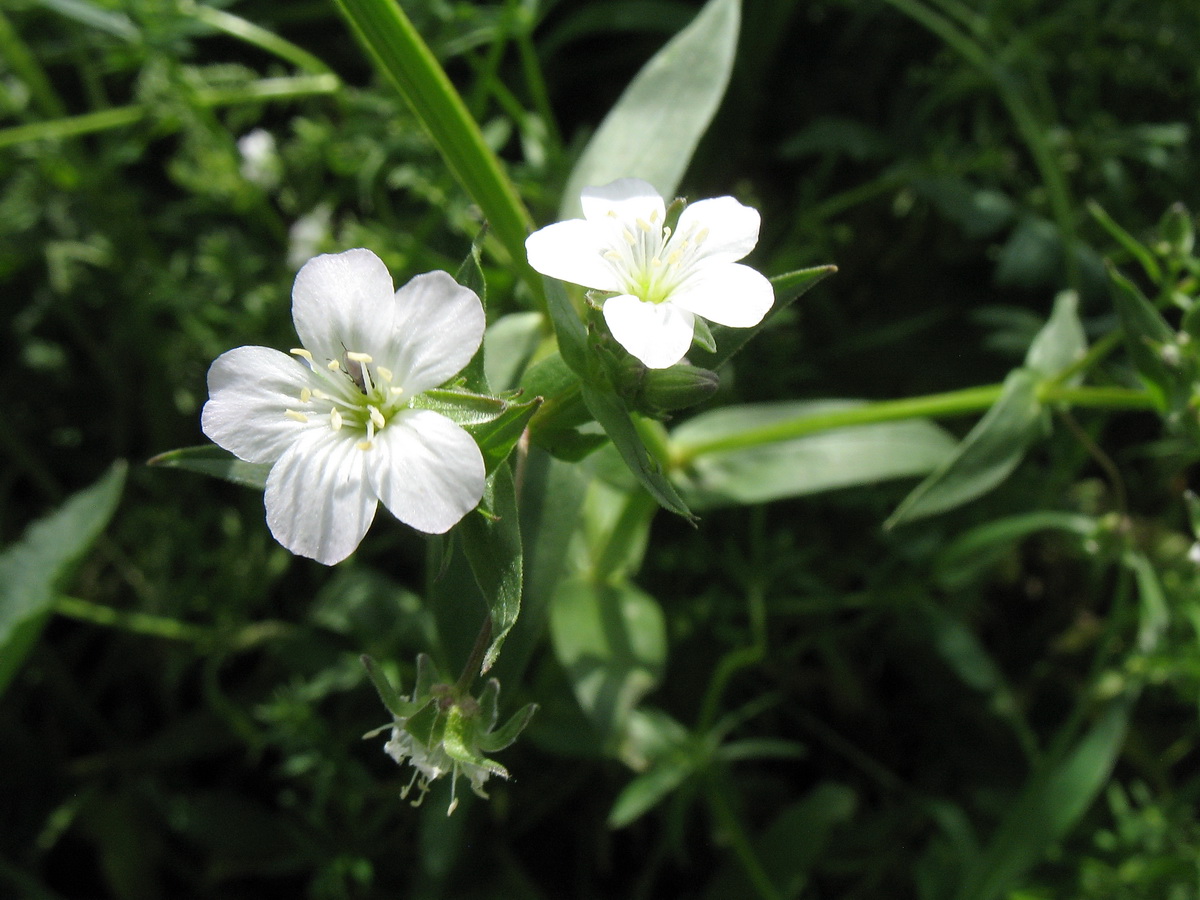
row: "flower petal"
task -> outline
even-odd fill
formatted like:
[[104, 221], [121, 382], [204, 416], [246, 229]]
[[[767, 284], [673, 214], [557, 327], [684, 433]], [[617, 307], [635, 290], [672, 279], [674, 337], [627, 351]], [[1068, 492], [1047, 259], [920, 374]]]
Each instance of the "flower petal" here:
[[298, 272], [292, 292], [294, 325], [301, 342], [318, 360], [318, 364], [341, 358], [345, 350], [363, 352], [371, 335], [391, 333], [393, 311], [393, 283], [385, 265], [373, 252], [365, 249], [353, 249], [341, 253], [321, 255], [307, 262]]
[[213, 362], [208, 373], [209, 399], [202, 409], [202, 429], [207, 436], [221, 447], [248, 462], [263, 463], [276, 461], [308, 426], [286, 415], [287, 409], [300, 409], [300, 391], [310, 383], [310, 372], [303, 363], [274, 349], [255, 346], [243, 346], [224, 353]]
[[270, 470], [265, 491], [265, 501], [268, 526], [278, 542], [294, 554], [305, 556], [330, 566], [348, 557], [357, 547], [373, 520], [378, 501], [368, 482], [365, 467], [370, 451], [360, 450], [351, 436], [341, 435], [326, 428], [305, 431]]
[[670, 303], [655, 304], [642, 301], [632, 295], [620, 295], [604, 301], [603, 310], [604, 317], [615, 339], [629, 352], [649, 368], [667, 368], [682, 359], [690, 346], [694, 331], [694, 317], [690, 312]]
[[685, 282], [672, 292], [669, 302], [718, 324], [734, 327], [750, 327], [759, 323], [774, 303], [774, 292], [770, 281], [754, 269], [741, 264], [729, 263], [697, 267]]
[[612, 228], [580, 219], [571, 219], [548, 226], [530, 235], [525, 243], [529, 265], [539, 273], [567, 282], [598, 290], [609, 291], [619, 289], [620, 280], [609, 262], [603, 254], [613, 246], [609, 233]]
[[732, 197], [727, 196], [695, 202], [686, 207], [680, 216], [671, 244], [686, 239], [695, 241], [698, 235], [705, 234], [696, 255], [713, 262], [733, 262], [746, 256], [757, 244], [760, 226], [760, 216], [757, 210], [742, 204]]
[[392, 369], [397, 383], [411, 396], [442, 384], [465, 367], [481, 344], [486, 324], [484, 311], [479, 297], [471, 290], [460, 285], [447, 272], [436, 271], [416, 276], [397, 291], [391, 303], [392, 315], [390, 331], [381, 330], [361, 345], [378, 363]]
[[396, 415], [375, 438], [375, 446], [369, 453], [371, 460], [367, 473], [374, 491], [397, 519], [423, 532], [438, 534], [446, 532], [479, 503], [484, 491], [485, 471], [482, 456], [474, 440], [466, 431], [440, 414], [427, 410], [407, 410]]
[[652, 185], [640, 179], [632, 178], [622, 178], [603, 186], [585, 188], [581, 193], [581, 206], [588, 221], [601, 222], [614, 217], [630, 227], [640, 218], [651, 224], [663, 225], [666, 209], [663, 199]]

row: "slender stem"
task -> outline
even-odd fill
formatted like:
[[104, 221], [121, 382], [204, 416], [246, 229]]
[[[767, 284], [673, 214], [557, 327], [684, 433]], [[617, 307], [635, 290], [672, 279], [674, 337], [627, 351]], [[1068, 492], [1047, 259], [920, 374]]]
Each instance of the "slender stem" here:
[[705, 796], [713, 816], [761, 900], [782, 900], [782, 896], [774, 886], [757, 855], [751, 842], [728, 799], [724, 782], [715, 769], [709, 769], [704, 779]]
[[[824, 431], [854, 426], [920, 418], [944, 418], [981, 412], [991, 407], [1000, 396], [1003, 386], [998, 384], [977, 387], [920, 397], [870, 403], [797, 418], [690, 444], [678, 444], [673, 447], [672, 464], [676, 468], [688, 465], [698, 456], [789, 440]], [[1115, 387], [1062, 387], [1047, 381], [1038, 388], [1038, 401], [1049, 404], [1064, 403], [1081, 407], [1126, 410], [1154, 410], [1153, 399], [1144, 390]]]
[[[151, 115], [151, 107], [139, 104], [111, 108], [90, 113], [0, 129], [0, 148], [36, 140], [63, 139], [133, 125]], [[339, 89], [340, 81], [332, 74], [263, 79], [243, 87], [227, 89], [202, 89], [195, 92], [195, 99], [201, 106], [214, 107], [332, 93]]]
[[48, 77], [33, 54], [2, 11], [0, 11], [0, 57], [4, 58], [11, 69], [24, 83], [34, 101], [44, 115], [53, 116], [65, 115], [66, 107], [54, 89]]
[[206, 5], [195, 3], [189, 1], [181, 4], [181, 10], [204, 24], [259, 48], [295, 65], [301, 70], [314, 75], [333, 74], [328, 66], [316, 56], [271, 31], [232, 13]]
[[54, 610], [59, 614], [82, 621], [116, 628], [133, 633], [195, 643], [207, 643], [213, 638], [214, 632], [208, 628], [178, 621], [172, 618], [121, 610], [70, 596], [60, 596], [55, 601]]
[[485, 654], [492, 638], [493, 628], [491, 616], [487, 615], [483, 622], [467, 661], [463, 668], [455, 687], [455, 695], [462, 696], [468, 692], [475, 678], [479, 674]]

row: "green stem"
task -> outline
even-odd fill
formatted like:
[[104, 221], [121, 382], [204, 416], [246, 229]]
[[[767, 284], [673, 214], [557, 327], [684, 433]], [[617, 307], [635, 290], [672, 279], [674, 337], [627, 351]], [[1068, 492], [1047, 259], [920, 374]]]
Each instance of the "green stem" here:
[[54, 610], [59, 614], [82, 621], [116, 628], [133, 633], [194, 643], [208, 643], [215, 634], [207, 628], [182, 622], [172, 618], [121, 610], [69, 596], [60, 596], [55, 601]]
[[491, 616], [489, 614], [484, 620], [467, 661], [455, 686], [455, 694], [460, 697], [468, 692], [475, 678], [479, 673], [488, 647], [492, 639], [493, 629]]
[[[819, 432], [854, 426], [921, 418], [944, 418], [981, 412], [991, 407], [999, 397], [1004, 386], [997, 384], [920, 397], [870, 403], [794, 419], [690, 444], [677, 445], [673, 448], [672, 465], [677, 468], [688, 465], [699, 456], [799, 438]], [[1154, 410], [1153, 399], [1144, 390], [1115, 387], [1063, 387], [1047, 381], [1038, 388], [1038, 400], [1044, 404], [1064, 403], [1080, 407], [1126, 410]]]
[[714, 769], [710, 769], [704, 778], [705, 796], [714, 818], [761, 900], [782, 900], [782, 896], [771, 881], [756, 853], [751, 842], [728, 799], [724, 780]]
[[181, 11], [199, 21], [215, 29], [266, 51], [296, 66], [302, 71], [316, 75], [333, 74], [328, 66], [314, 55], [276, 34], [239, 16], [210, 6], [194, 3], [189, 1], [181, 4]]
[[333, 0], [368, 53], [425, 126], [451, 172], [481, 209], [513, 264], [540, 303], [543, 295], [541, 280], [528, 265], [523, 244], [533, 221], [493, 151], [487, 146], [480, 129], [442, 67], [395, 0]]
[[[118, 107], [80, 115], [0, 129], [0, 148], [31, 141], [61, 139], [123, 127], [138, 123], [152, 114], [151, 106], [138, 104]], [[200, 89], [193, 96], [201, 106], [218, 107], [336, 92], [340, 86], [339, 80], [332, 74], [263, 79], [244, 87], [225, 89]]]
[[4, 58], [11, 70], [23, 81], [36, 105], [45, 116], [61, 116], [65, 114], [66, 108], [34, 55], [19, 35], [7, 17], [0, 10], [0, 57]]

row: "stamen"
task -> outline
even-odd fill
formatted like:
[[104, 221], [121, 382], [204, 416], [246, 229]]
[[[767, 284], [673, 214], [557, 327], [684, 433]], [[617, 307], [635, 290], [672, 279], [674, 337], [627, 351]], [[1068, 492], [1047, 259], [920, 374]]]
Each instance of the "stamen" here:
[[651, 266], [657, 268], [662, 266], [662, 262], [660, 258], [654, 256], [651, 260]]
[[638, 227], [642, 230], [646, 232], [651, 232], [653, 229], [650, 223], [639, 217], [635, 220]]
[[356, 446], [358, 450], [366, 451], [372, 449], [374, 443], [370, 440], [364, 440], [357, 442]]
[[300, 399], [302, 403], [308, 403], [313, 396], [313, 392], [310, 388], [304, 387], [306, 388], [302, 388], [300, 395]]
[[670, 266], [674, 266], [678, 265], [682, 256], [681, 252], [678, 249], [670, 253], [667, 261]]
[[673, 233], [671, 228], [668, 226], [663, 226], [663, 237], [664, 241], [670, 238], [671, 234]]
[[657, 223], [659, 215], [659, 210], [656, 209], [651, 212], [650, 218], [650, 223]]
[[404, 387], [391, 387], [389, 393], [395, 397], [399, 397], [400, 395], [404, 393]]
[[626, 242], [632, 246], [636, 244], [637, 240], [636, 236], [632, 232], [632, 231], [627, 228], [623, 231], [623, 236]]
[[304, 359], [311, 364], [313, 360], [312, 354], [307, 350], [303, 348], [294, 348], [289, 351], [289, 353]]
[[614, 209], [609, 209], [606, 214], [609, 217], [613, 218], [617, 218], [619, 213]]
[[334, 431], [338, 431], [342, 427], [343, 421], [340, 412], [335, 408], [331, 408], [329, 416], [330, 426]]
[[327, 368], [331, 371], [338, 371], [341, 367], [341, 362], [337, 359], [331, 359], [327, 365]]
[[348, 360], [360, 363], [369, 363], [373, 361], [373, 359], [369, 354], [352, 351], [346, 351], [345, 356]]
[[615, 262], [620, 262], [623, 257], [617, 250], [608, 250], [601, 255], [605, 258]]
[[320, 389], [312, 389], [311, 394], [312, 398], [318, 400], [323, 401], [331, 399], [327, 393]]
[[285, 416], [295, 421], [302, 423], [307, 423], [308, 419], [306, 415], [296, 410], [286, 409], [285, 412]]
[[700, 231], [696, 236], [696, 241], [698, 244], [704, 242], [709, 235], [709, 228], [705, 227], [700, 230]]
[[376, 371], [384, 382], [390, 383], [393, 380], [394, 374], [390, 369], [381, 366], [377, 366]]
[[368, 405], [369, 415], [371, 422], [374, 423], [376, 428], [381, 429], [386, 425], [386, 420], [378, 408], [372, 405]]

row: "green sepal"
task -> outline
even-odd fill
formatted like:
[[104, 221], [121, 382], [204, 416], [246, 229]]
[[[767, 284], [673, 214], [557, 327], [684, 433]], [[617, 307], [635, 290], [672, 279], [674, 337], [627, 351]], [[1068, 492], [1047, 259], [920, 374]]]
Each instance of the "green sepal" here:
[[414, 397], [411, 402], [412, 408], [431, 410], [442, 415], [461, 426], [479, 425], [493, 421], [503, 415], [509, 406], [508, 401], [501, 397], [476, 393], [456, 387], [428, 390]]
[[[430, 698], [427, 693], [423, 700], [405, 701], [373, 658], [364, 653], [360, 658], [383, 704], [396, 719], [408, 719], [412, 717], [430, 702]], [[418, 699], [421, 695], [418, 691], [413, 696]]]
[[459, 705], [453, 705], [447, 712], [442, 739], [442, 745], [447, 755], [453, 760], [485, 769], [493, 774], [507, 779], [509, 775], [506, 769], [498, 763], [473, 752], [472, 745], [478, 742], [478, 731], [476, 718], [466, 714]]
[[265, 489], [267, 478], [272, 467], [269, 463], [253, 464], [239, 459], [216, 445], [201, 445], [167, 451], [153, 457], [146, 462], [148, 466], [178, 469], [202, 474], [261, 491]]
[[501, 728], [481, 735], [478, 740], [480, 749], [485, 752], [496, 752], [504, 749], [512, 744], [529, 723], [539, 707], [536, 703], [529, 703], [513, 714]]
[[1159, 223], [1158, 229], [1160, 237], [1165, 243], [1169, 254], [1178, 258], [1186, 258], [1190, 256], [1194, 247], [1195, 233], [1193, 218], [1186, 206], [1181, 202], [1176, 202], [1167, 209]]
[[698, 316], [694, 320], [693, 343], [698, 346], [703, 350], [711, 354], [715, 354], [717, 349], [714, 337], [708, 322], [704, 319]]

